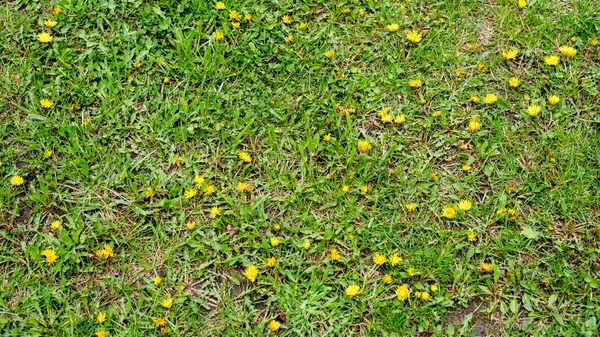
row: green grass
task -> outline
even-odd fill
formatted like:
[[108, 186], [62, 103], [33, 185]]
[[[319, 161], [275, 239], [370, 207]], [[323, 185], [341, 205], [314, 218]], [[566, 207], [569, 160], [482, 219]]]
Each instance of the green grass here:
[[[351, 1], [226, 1], [227, 10], [217, 10], [213, 1], [58, 1], [7, 1], [0, 10], [0, 162], [0, 336], [91, 336], [101, 330], [112, 336], [162, 336], [152, 319], [164, 318], [168, 336], [598, 336], [600, 321], [600, 157], [596, 149], [600, 141], [600, 48], [589, 39], [600, 41], [600, 5], [594, 0], [532, 1], [522, 10], [509, 0]], [[183, 197], [198, 174], [218, 190], [210, 196]], [[559, 55], [559, 46], [573, 45], [579, 53], [554, 67], [543, 64], [544, 55]], [[440, 216], [445, 207], [464, 199], [472, 201], [474, 207], [450, 220]], [[383, 107], [408, 119], [405, 124], [384, 124], [378, 114]], [[374, 253], [402, 256], [400, 265], [374, 265]], [[237, 30], [232, 29], [229, 9], [253, 16]], [[253, 284], [242, 273], [253, 263], [261, 271]], [[59, 259], [50, 267], [39, 253], [53, 248]], [[401, 302], [393, 291], [402, 284], [412, 291], [408, 300]], [[94, 254], [107, 243], [116, 255], [106, 260]], [[420, 43], [410, 43], [404, 33], [414, 29], [424, 34]], [[362, 291], [356, 298], [345, 295], [346, 286], [358, 284]], [[533, 103], [543, 107], [539, 116], [531, 118], [525, 110]], [[482, 128], [473, 133], [467, 128], [472, 117], [480, 117]], [[515, 61], [504, 61], [502, 49], [519, 50]], [[500, 97], [495, 105], [485, 105], [482, 98], [492, 92]], [[52, 33], [53, 42], [44, 44], [36, 40], [40, 32]], [[254, 186], [250, 193], [240, 193], [235, 189], [242, 181]], [[361, 154], [356, 146], [365, 139], [373, 148]], [[517, 210], [515, 219], [496, 212], [501, 208]], [[408, 80], [421, 78], [423, 88], [409, 88]], [[253, 156], [250, 164], [238, 159], [240, 150]], [[494, 265], [490, 274], [477, 270], [483, 262]], [[341, 255], [340, 261], [332, 261], [328, 254], [334, 247]], [[176, 299], [170, 310], [160, 306], [162, 299]], [[10, 186], [14, 175], [24, 177], [24, 185]], [[278, 332], [269, 331], [270, 320], [282, 322]], [[424, 290], [433, 296], [427, 302], [414, 295]], [[54, 106], [43, 110], [39, 99], [50, 99]], [[555, 107], [546, 100], [552, 94], [562, 99]], [[396, 22], [401, 29], [393, 34], [384, 27]], [[522, 82], [514, 89], [507, 82], [516, 75]], [[46, 18], [59, 22], [54, 28], [43, 27]], [[417, 211], [408, 213], [405, 203], [418, 203]], [[273, 269], [264, 265], [270, 256], [278, 259]], [[226, 36], [218, 42], [212, 36], [217, 28]], [[49, 226], [54, 220], [64, 221], [57, 231]], [[104, 324], [95, 319], [100, 312], [108, 313]], [[331, 48], [337, 52], [332, 60], [323, 55]], [[280, 246], [270, 247], [271, 237], [280, 238]], [[340, 110], [350, 107], [357, 110], [346, 117]], [[221, 214], [212, 219], [211, 208], [220, 207]], [[152, 284], [155, 274], [163, 278], [161, 286]], [[293, 17], [290, 25], [282, 24], [284, 14]], [[150, 199], [144, 193], [149, 186], [156, 192]], [[386, 273], [394, 277], [391, 285], [383, 282]], [[472, 95], [481, 97], [482, 103], [468, 102]], [[193, 231], [185, 230], [189, 221], [197, 222]], [[466, 240], [471, 231], [478, 240]], [[460, 171], [468, 163], [472, 172]]]

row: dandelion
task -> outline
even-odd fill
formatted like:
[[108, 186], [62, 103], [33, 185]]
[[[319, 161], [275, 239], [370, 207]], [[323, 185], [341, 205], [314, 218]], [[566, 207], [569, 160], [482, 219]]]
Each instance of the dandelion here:
[[242, 18], [240, 13], [235, 10], [233, 10], [229, 12], [229, 17], [231, 20], [238, 21]]
[[362, 195], [366, 195], [368, 191], [368, 187], [367, 185], [363, 185], [361, 188], [361, 193]]
[[305, 240], [303, 244], [303, 248], [306, 250], [309, 250], [311, 246], [311, 244], [309, 240]]
[[146, 189], [145, 187], [144, 193], [146, 198], [150, 198], [155, 194], [155, 190], [151, 187], [147, 187]]
[[559, 49], [560, 53], [564, 56], [570, 58], [576, 57], [577, 51], [575, 48], [569, 46], [561, 46]]
[[466, 164], [462, 166], [461, 169], [462, 171], [467, 172], [471, 172], [471, 166]]
[[426, 100], [424, 98], [420, 98], [419, 101], [420, 104], [422, 105], [426, 104]]
[[213, 37], [215, 41], [218, 41], [224, 38], [224, 33], [220, 30], [217, 29], [213, 34]]
[[82, 123], [84, 126], [88, 126], [90, 124], [91, 120], [89, 117], [87, 117], [83, 119]]
[[390, 114], [384, 114], [386, 115], [382, 115], [381, 118], [383, 123], [389, 123], [393, 122], [394, 118], [394, 116]]
[[103, 247], [105, 248], [96, 251], [95, 254], [98, 258], [103, 259], [107, 259], [115, 256], [113, 249], [108, 244], [104, 244]]
[[402, 258], [400, 257], [396, 254], [393, 254], [390, 256], [389, 263], [393, 266], [400, 264], [402, 262]]
[[422, 87], [422, 81], [418, 79], [413, 79], [415, 80], [409, 80], [408, 85], [413, 88], [418, 88]]
[[330, 254], [329, 255], [332, 261], [339, 261], [340, 259], [340, 255], [336, 249], [334, 248], [330, 250]]
[[354, 297], [360, 294], [360, 287], [357, 285], [349, 285], [346, 289], [346, 294], [350, 297]]
[[324, 55], [328, 58], [332, 59], [335, 55], [335, 51], [333, 50], [328, 50]]
[[527, 4], [526, 0], [518, 0], [518, 8], [520, 9], [524, 9], [527, 5]]
[[185, 226], [188, 231], [190, 231], [194, 229], [196, 225], [197, 224], [193, 221], [189, 221], [191, 222], [188, 222]]
[[455, 209], [451, 206], [446, 206], [446, 207], [442, 213], [442, 215], [440, 216], [447, 218], [447, 219], [451, 219], [455, 217], [457, 213]]
[[44, 20], [44, 22], [43, 22], [46, 27], [51, 28], [52, 28], [57, 25], [58, 22], [54, 20]]
[[540, 112], [541, 111], [541, 107], [538, 105], [531, 105], [527, 108], [527, 112], [530, 116], [534, 117], [537, 116]]
[[238, 191], [243, 193], [244, 192], [251, 192], [253, 188], [252, 186], [247, 183], [243, 182], [239, 182], [241, 183], [238, 183], [236, 188], [237, 188]]
[[160, 286], [162, 282], [162, 278], [158, 275], [154, 275], [156, 276], [152, 279], [155, 286]]
[[598, 44], [597, 40], [593, 39], [595, 38], [589, 37], [588, 42], [589, 40], [590, 45], [595, 46]]
[[400, 28], [398, 24], [394, 23], [392, 24], [390, 24], [386, 26], [387, 30], [391, 32], [395, 32], [399, 30], [399, 28]]
[[387, 261], [386, 256], [379, 253], [375, 253], [372, 259], [373, 259], [373, 262], [378, 265], [382, 265]]
[[341, 11], [343, 12], [341, 13], [348, 14], [351, 12], [350, 8], [345, 8]]
[[17, 175], [16, 175], [12, 177], [11, 177], [10, 181], [9, 181], [12, 186], [18, 186], [22, 185], [25, 181], [24, 180], [21, 176]]
[[52, 107], [53, 103], [51, 100], [47, 99], [41, 99], [40, 102], [39, 101], [41, 107], [45, 109], [50, 109], [48, 108]]
[[275, 231], [279, 231], [281, 228], [282, 227], [278, 224], [275, 224], [273, 227]]
[[212, 185], [208, 185], [203, 191], [205, 195], [209, 196], [215, 193], [216, 192], [216, 188]]
[[283, 23], [286, 24], [290, 24], [292, 19], [291, 16], [285, 15], [283, 17], [282, 15], [282, 19], [281, 17]]
[[250, 22], [252, 20], [252, 16], [249, 14], [245, 14], [243, 20], [245, 22]]
[[442, 116], [442, 111], [437, 111], [433, 113], [432, 116], [433, 117], [438, 117]]
[[558, 96], [554, 95], [550, 95], [548, 98], [548, 100], [549, 104], [553, 106], [557, 104], [560, 100], [560, 98]]
[[238, 156], [243, 162], [250, 163], [252, 161], [252, 157], [247, 153], [243, 151], [240, 151], [238, 155]]
[[179, 155], [175, 157], [175, 163], [179, 168], [182, 165], [183, 161], [184, 158], [181, 156]]
[[257, 267], [253, 265], [250, 265], [245, 271], [243, 274], [253, 283], [256, 279], [259, 271]]
[[173, 298], [167, 298], [160, 302], [160, 305], [168, 309], [172, 307], [174, 300]]
[[484, 98], [484, 102], [489, 105], [492, 105], [496, 103], [498, 99], [498, 97], [494, 94], [487, 94]]
[[193, 180], [194, 184], [199, 188], [201, 188], [202, 184], [204, 183], [205, 179], [203, 176], [195, 176]]
[[402, 301], [406, 300], [410, 295], [410, 292], [406, 286], [402, 285], [403, 286], [398, 286], [395, 291], [396, 294], [399, 300]]
[[210, 215], [213, 219], [214, 218], [217, 216], [221, 214], [221, 209], [218, 207], [212, 207], [210, 211]]
[[265, 265], [267, 267], [274, 267], [274, 266], [276, 262], [277, 261], [275, 257], [270, 257], [272, 258], [267, 258], [267, 261]]
[[418, 205], [415, 203], [407, 203], [405, 206], [408, 211], [411, 212], [412, 212], [416, 210]]
[[360, 17], [361, 16], [364, 16], [365, 13], [363, 9], [359, 9], [358, 13]]
[[370, 150], [371, 150], [372, 146], [370, 145], [368, 141], [359, 141], [357, 147], [358, 151], [361, 152], [366, 152]]
[[407, 120], [405, 115], [403, 114], [401, 114], [395, 118], [394, 122], [398, 124], [402, 124], [406, 122], [406, 120]]
[[406, 34], [407, 39], [412, 42], [415, 43], [417, 43], [421, 41], [422, 37], [417, 31], [413, 30]]
[[97, 316], [97, 320], [100, 324], [101, 323], [105, 322], [106, 318], [106, 313], [104, 312], [100, 312]]
[[468, 233], [467, 238], [469, 242], [473, 242], [477, 240], [477, 238], [474, 232], [472, 230]]
[[270, 239], [270, 243], [272, 247], [277, 247], [280, 243], [279, 239], [276, 237], [271, 237]]
[[54, 15], [57, 15], [62, 11], [60, 7], [56, 6], [53, 8], [53, 12], [56, 14]]
[[184, 193], [184, 197], [188, 199], [190, 199], [194, 197], [198, 194], [198, 191], [196, 189], [192, 188], [188, 189], [186, 189]]
[[50, 266], [54, 264], [58, 258], [54, 249], [46, 249], [48, 250], [43, 250], [40, 254], [40, 256], [45, 257], [45, 262]]
[[218, 1], [215, 5], [216, 9], [220, 10], [224, 10], [226, 7], [224, 3], [220, 1]]
[[477, 96], [470, 96], [469, 101], [473, 102], [474, 103], [478, 103], [480, 102], [480, 98]]
[[519, 78], [515, 77], [512, 77], [509, 81], [509, 85], [514, 88], [518, 87], [519, 86], [521, 82], [520, 82]]
[[493, 264], [483, 263], [481, 263], [478, 267], [478, 271], [481, 273], [488, 273], [492, 271], [493, 269]]
[[286, 42], [290, 43], [294, 41], [293, 35], [291, 34], [289, 34], [285, 39]]
[[502, 52], [502, 56], [507, 60], [514, 60], [518, 54], [518, 51], [516, 50], [503, 50]]
[[479, 130], [481, 126], [481, 125], [479, 117], [473, 117], [469, 122], [469, 126], [468, 124], [469, 129], [471, 132], [475, 132]]
[[479, 62], [477, 66], [479, 70], [484, 71], [482, 72], [487, 72], [489, 70], [488, 66], [487, 66], [483, 63]]
[[426, 291], [422, 291], [424, 292], [421, 292], [421, 294], [420, 298], [424, 301], [430, 300], [431, 299], [431, 295]]
[[329, 142], [331, 139], [331, 135], [329, 132], [328, 134], [323, 136], [323, 140], [326, 142]]
[[350, 191], [350, 187], [346, 184], [343, 184], [341, 188], [342, 192], [344, 193], [348, 193]]
[[96, 337], [106, 337], [107, 333], [107, 332], [103, 330], [99, 330], [95, 332]]
[[280, 324], [279, 322], [275, 320], [271, 320], [269, 324], [269, 326], [270, 330], [274, 332], [279, 330], [280, 328]]
[[410, 267], [406, 269], [407, 274], [412, 277], [413, 276], [415, 275], [415, 271], [414, 268]]
[[387, 274], [385, 275], [384, 275], [383, 279], [384, 283], [389, 284], [391, 284], [393, 281], [393, 277], [391, 275]]
[[544, 62], [548, 65], [552, 66], [556, 66], [560, 61], [560, 57], [555, 55], [552, 55], [544, 57]]
[[430, 288], [430, 290], [435, 293], [436, 292], [439, 290], [438, 286], [434, 284], [435, 285], [431, 285]]
[[152, 320], [156, 325], [156, 327], [160, 327], [165, 325], [166, 323], [167, 322], [163, 319], [159, 317], [157, 318], [156, 318]]
[[53, 41], [53, 37], [49, 34], [44, 32], [45, 33], [42, 33], [38, 34], [38, 41], [42, 43], [49, 43]]
[[134, 67], [135, 69], [139, 69], [141, 67], [141, 63], [137, 62], [135, 64], [134, 62]]
[[462, 200], [457, 203], [457, 207], [461, 210], [465, 211], [469, 211], [472, 207], [472, 203], [470, 201], [466, 200]]
[[52, 230], [56, 230], [60, 228], [63, 222], [62, 220], [56, 220], [52, 222], [50, 226]]
[[170, 78], [169, 77], [165, 77], [163, 80], [164, 81], [162, 82], [166, 84], [170, 82]]

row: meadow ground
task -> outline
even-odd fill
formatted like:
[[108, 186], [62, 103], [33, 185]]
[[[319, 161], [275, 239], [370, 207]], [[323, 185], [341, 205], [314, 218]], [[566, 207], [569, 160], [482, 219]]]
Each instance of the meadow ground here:
[[600, 154], [600, 44], [599, 1], [430, 0], [426, 1], [324, 0], [157, 1], [69, 0], [52, 1], [5, 1], [0, 11], [0, 86], [0, 336], [598, 336], [600, 320]]

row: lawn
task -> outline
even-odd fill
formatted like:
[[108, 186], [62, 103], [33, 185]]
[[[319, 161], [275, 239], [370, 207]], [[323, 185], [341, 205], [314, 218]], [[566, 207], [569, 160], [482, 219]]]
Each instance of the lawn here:
[[423, 1], [331, 0], [150, 1], [66, 0], [51, 2], [17, 0], [3, 2], [0, 19], [0, 336], [599, 336], [600, 321], [600, 3], [595, 0], [427, 0]]

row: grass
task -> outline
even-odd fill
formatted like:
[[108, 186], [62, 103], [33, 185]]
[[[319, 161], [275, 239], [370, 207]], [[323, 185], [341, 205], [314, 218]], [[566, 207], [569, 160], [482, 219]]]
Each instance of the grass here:
[[[91, 1], [7, 1], [0, 11], [0, 137], [3, 143], [0, 153], [0, 335], [5, 336], [157, 336], [165, 334], [175, 336], [597, 336], [599, 328], [600, 246], [600, 159], [595, 149], [600, 142], [600, 52], [599, 3], [591, 0], [551, 2], [531, 0], [523, 10], [510, 0], [404, 1], [227, 1], [225, 10], [216, 10], [214, 1]], [[577, 55], [552, 66], [544, 64], [544, 56], [560, 55], [559, 46], [576, 47]], [[398, 255], [404, 260], [398, 265], [373, 263], [373, 254]], [[385, 123], [380, 112], [386, 107], [393, 116], [406, 115], [406, 123]], [[229, 10], [253, 16], [234, 30]], [[402, 284], [410, 290], [410, 297], [402, 302], [394, 292]], [[422, 41], [412, 44], [404, 34], [412, 30], [422, 33]], [[252, 264], [260, 270], [253, 283], [243, 273]], [[58, 259], [49, 265], [41, 252], [53, 249]], [[344, 293], [349, 285], [358, 285], [361, 293], [352, 298]], [[465, 212], [455, 205], [461, 200], [471, 200], [473, 208]], [[108, 244], [115, 256], [103, 258], [96, 253]], [[502, 50], [518, 50], [515, 60], [504, 60]], [[41, 31], [53, 35], [51, 44], [37, 41]], [[484, 104], [483, 97], [493, 93], [499, 97], [495, 105]], [[373, 147], [364, 153], [357, 150], [358, 141], [367, 141]], [[452, 220], [441, 216], [447, 206], [458, 212]], [[531, 104], [542, 107], [536, 118], [526, 112]], [[481, 128], [471, 132], [468, 124], [478, 116]], [[239, 182], [253, 186], [251, 192], [238, 192]], [[421, 79], [422, 88], [410, 88], [408, 80]], [[22, 186], [9, 183], [15, 175], [24, 178]], [[521, 79], [518, 88], [508, 86], [512, 76]], [[171, 309], [160, 305], [168, 297], [175, 299]], [[43, 27], [47, 18], [59, 22], [54, 28]], [[241, 151], [251, 155], [249, 164], [238, 158]], [[331, 248], [340, 252], [340, 261], [330, 259]], [[548, 104], [548, 95], [561, 97], [555, 106]], [[51, 108], [40, 107], [41, 98], [53, 101]], [[217, 189], [211, 196], [202, 193], [209, 184]], [[400, 25], [396, 33], [385, 29], [391, 22]], [[197, 188], [198, 195], [188, 199], [184, 192]], [[204, 183], [194, 188], [195, 176], [204, 176]], [[270, 331], [271, 321], [280, 322], [279, 331]], [[224, 39], [214, 40], [214, 31], [223, 31]], [[264, 266], [270, 257], [278, 259], [273, 267]], [[406, 203], [417, 203], [416, 211], [407, 211]], [[432, 296], [426, 301], [416, 295], [424, 291]], [[290, 25], [281, 22], [284, 15], [292, 16]], [[50, 227], [55, 220], [63, 221], [57, 230]], [[279, 238], [280, 245], [272, 247], [270, 238]], [[163, 279], [159, 286], [152, 282], [157, 274]], [[329, 50], [336, 51], [333, 59], [323, 56]], [[164, 327], [154, 323], [155, 318], [165, 319]], [[468, 101], [478, 95], [480, 104]], [[210, 216], [216, 206], [222, 213]]]

